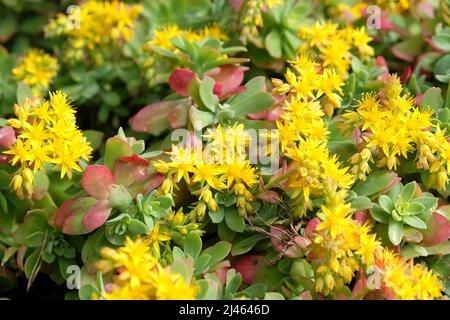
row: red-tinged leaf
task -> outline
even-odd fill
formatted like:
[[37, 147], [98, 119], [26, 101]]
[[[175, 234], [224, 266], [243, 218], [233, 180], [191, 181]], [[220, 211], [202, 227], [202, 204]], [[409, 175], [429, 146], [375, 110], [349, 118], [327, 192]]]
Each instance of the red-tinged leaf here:
[[104, 165], [108, 167], [110, 170], [114, 170], [114, 164], [116, 159], [120, 157], [129, 156], [133, 155], [133, 150], [129, 143], [118, 136], [115, 136], [108, 139], [106, 143], [104, 161]]
[[237, 14], [242, 6], [243, 2], [243, 0], [228, 0], [228, 4], [229, 4], [233, 12], [233, 14]]
[[82, 220], [89, 210], [97, 201], [94, 197], [79, 197], [77, 198], [71, 199], [64, 202], [57, 210], [55, 216], [55, 225], [60, 227], [65, 234], [82, 234], [86, 233]]
[[370, 215], [369, 214], [367, 211], [358, 211], [360, 212], [355, 212], [354, 216], [354, 220], [355, 220], [361, 225], [362, 225], [368, 220], [369, 220]]
[[128, 157], [123, 157], [117, 158], [114, 164], [114, 179], [115, 183], [127, 187], [135, 182], [144, 180], [147, 176], [147, 171], [149, 163], [148, 161], [136, 155]]
[[257, 198], [266, 202], [273, 203], [278, 203], [281, 201], [281, 197], [280, 196], [277, 192], [270, 190], [266, 191], [264, 191], [259, 194], [256, 196]]
[[405, 61], [413, 62], [415, 57], [419, 55], [422, 51], [422, 46], [423, 48], [424, 42], [422, 36], [414, 36], [416, 37], [411, 37], [397, 44], [392, 47], [392, 53], [398, 58]]
[[16, 138], [14, 129], [6, 126], [7, 127], [0, 128], [0, 146], [5, 149], [9, 149], [16, 141]]
[[400, 79], [401, 82], [404, 86], [407, 83], [411, 75], [412, 71], [411, 67], [408, 64], [405, 69]]
[[27, 248], [25, 245], [20, 245], [16, 254], [17, 265], [20, 271], [23, 271], [24, 267], [24, 259]]
[[192, 79], [196, 77], [196, 73], [195, 73], [189, 69], [179, 68], [177, 68], [177, 69], [173, 71], [169, 78], [168, 83], [172, 90], [185, 97], [189, 96], [188, 92], [188, 88], [190, 83]]
[[220, 281], [223, 287], [226, 283], [226, 278], [229, 267], [224, 267], [219, 269], [214, 272], [216, 274]]
[[88, 233], [98, 228], [104, 224], [109, 216], [111, 209], [107, 200], [101, 200], [94, 204], [83, 218], [82, 221], [84, 228], [84, 233]]
[[388, 68], [388, 65], [384, 57], [382, 56], [377, 56], [376, 61], [377, 66], [384, 68]]
[[273, 247], [277, 252], [281, 252], [284, 251], [287, 245], [286, 243], [289, 239], [288, 229], [285, 227], [281, 225], [273, 225], [270, 230], [271, 238], [271, 243]]
[[257, 113], [245, 115], [250, 119], [254, 120], [258, 120], [265, 119], [267, 117], [269, 110], [267, 110]]
[[302, 300], [313, 300], [313, 298], [310, 291], [308, 290], [307, 290], [300, 293], [299, 298]]
[[352, 299], [362, 299], [367, 292], [367, 281], [365, 275], [364, 270], [361, 269], [360, 272], [360, 277], [356, 282], [352, 290], [351, 295]]
[[164, 176], [155, 173], [155, 174], [148, 175], [143, 179], [134, 181], [131, 185], [127, 186], [127, 190], [130, 194], [133, 199], [140, 193], [145, 195], [146, 194], [150, 192], [159, 186], [165, 178]]
[[257, 272], [265, 265], [264, 261], [264, 257], [259, 255], [247, 255], [242, 257], [241, 257], [234, 261], [231, 264], [234, 269], [241, 274], [243, 282], [250, 285], [254, 283], [254, 279]]
[[215, 83], [213, 89], [213, 94], [219, 97], [222, 93], [223, 87], [221, 83]]
[[310, 239], [312, 239], [313, 234], [315, 231], [317, 227], [321, 222], [319, 218], [312, 218], [307, 224], [305, 230], [305, 236]]
[[182, 128], [186, 127], [188, 122], [189, 107], [185, 104], [181, 104], [176, 106], [168, 113], [168, 122], [171, 129]]
[[114, 177], [110, 170], [106, 166], [102, 165], [90, 165], [87, 166], [82, 178], [83, 189], [91, 196], [98, 199], [107, 199], [108, 197], [111, 185], [114, 183]]
[[121, 157], [116, 160], [116, 161], [118, 160], [127, 163], [136, 163], [148, 166], [150, 163], [149, 161], [135, 154], [135, 155], [130, 156], [126, 157]]
[[168, 117], [170, 112], [176, 107], [180, 105], [184, 105], [187, 99], [180, 99], [178, 100], [162, 101], [158, 102], [148, 105], [142, 109], [131, 118], [129, 120], [130, 127], [135, 131], [140, 132], [144, 132], [155, 135], [158, 135], [169, 128], [169, 121]]
[[420, 243], [425, 246], [431, 246], [436, 245], [449, 239], [450, 235], [450, 224], [447, 218], [441, 214], [437, 213], [438, 212], [433, 212], [427, 224], [427, 229], [421, 231], [423, 235], [423, 241]]
[[221, 92], [219, 96], [221, 100], [228, 98], [233, 91], [235, 95], [236, 94], [235, 90], [240, 86], [242, 82], [244, 77], [244, 72], [249, 68], [233, 64], [229, 64], [220, 66], [220, 71], [216, 74], [210, 76], [215, 80], [216, 84], [221, 84]]

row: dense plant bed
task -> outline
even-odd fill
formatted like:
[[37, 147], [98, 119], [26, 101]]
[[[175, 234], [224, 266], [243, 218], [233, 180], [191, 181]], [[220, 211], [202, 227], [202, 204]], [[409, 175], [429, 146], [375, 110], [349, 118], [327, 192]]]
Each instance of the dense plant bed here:
[[0, 275], [0, 297], [12, 299], [337, 299], [449, 299], [450, 173], [450, 10], [447, 0], [408, 0], [338, 1], [270, 0], [14, 1], [0, 0]]

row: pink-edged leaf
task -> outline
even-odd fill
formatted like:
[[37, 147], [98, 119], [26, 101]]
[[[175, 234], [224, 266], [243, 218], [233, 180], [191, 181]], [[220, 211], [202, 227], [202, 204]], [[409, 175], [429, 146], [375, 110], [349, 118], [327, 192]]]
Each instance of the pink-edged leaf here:
[[228, 0], [228, 3], [232, 10], [233, 14], [237, 14], [242, 6], [243, 2], [243, 0]]
[[78, 234], [82, 234], [86, 233], [86, 231], [82, 221], [84, 217], [88, 212], [89, 210], [97, 201], [94, 197], [78, 197], [65, 201], [57, 210], [55, 216], [55, 225], [62, 229], [63, 233], [73, 235]]
[[313, 234], [315, 231], [317, 227], [321, 222], [319, 218], [312, 218], [307, 224], [305, 230], [305, 236], [310, 239], [312, 239]]
[[126, 188], [129, 193], [133, 199], [140, 193], [145, 195], [146, 194], [150, 192], [159, 186], [165, 178], [164, 176], [156, 173], [153, 174], [149, 175], [148, 175], [143, 179], [134, 181], [132, 184], [127, 186]]
[[109, 168], [103, 165], [90, 165], [87, 166], [82, 178], [82, 185], [84, 190], [91, 196], [98, 199], [107, 199], [108, 197], [111, 186], [114, 182], [114, 177]]
[[226, 278], [229, 267], [224, 267], [219, 269], [214, 272], [216, 274], [220, 281], [223, 287], [226, 283]]
[[108, 139], [106, 143], [104, 161], [104, 165], [108, 167], [111, 170], [113, 170], [115, 161], [118, 157], [130, 156], [134, 153], [131, 145], [120, 137], [119, 136], [115, 136]]
[[188, 122], [189, 107], [185, 104], [181, 104], [176, 106], [168, 113], [168, 122], [171, 129], [182, 128], [186, 127]]
[[383, 68], [388, 68], [388, 65], [385, 58], [382, 56], [377, 56], [376, 59], [376, 65]]
[[273, 203], [278, 203], [282, 200], [281, 199], [280, 195], [276, 192], [271, 190], [267, 190], [262, 192], [256, 196], [257, 198], [266, 202]]
[[154, 103], [148, 105], [143, 108], [131, 118], [129, 120], [129, 124], [132, 129], [137, 132], [145, 132], [154, 135], [158, 135], [169, 128], [169, 122], [168, 118], [169, 114], [173, 109], [179, 105], [184, 105], [187, 99], [177, 99], [179, 100], [162, 101]]
[[232, 266], [235, 270], [241, 274], [243, 282], [250, 285], [254, 283], [254, 279], [256, 274], [265, 264], [263, 256], [257, 255], [248, 255], [241, 257], [233, 262], [232, 261]]
[[177, 68], [177, 69], [173, 71], [169, 78], [168, 83], [172, 90], [185, 97], [189, 95], [188, 91], [189, 85], [192, 79], [196, 78], [196, 73], [195, 73], [189, 69], [181, 68]]
[[86, 234], [98, 228], [104, 224], [109, 216], [111, 209], [107, 200], [101, 200], [94, 204], [83, 218], [82, 221]]
[[450, 235], [450, 224], [447, 218], [441, 214], [436, 212], [433, 212], [427, 224], [427, 229], [421, 231], [423, 235], [423, 239], [421, 244], [425, 246], [431, 246], [436, 245], [445, 241], [449, 239]]
[[268, 114], [269, 110], [264, 110], [264, 111], [257, 113], [251, 114], [247, 114], [247, 117], [250, 119], [255, 120], [259, 120], [266, 119], [266, 118]]
[[16, 141], [16, 137], [14, 129], [6, 126], [7, 127], [0, 128], [0, 146], [5, 149], [9, 149]]
[[363, 269], [361, 269], [360, 272], [360, 277], [356, 282], [352, 290], [351, 295], [352, 299], [362, 299], [367, 292], [367, 280]]
[[354, 216], [354, 220], [355, 220], [361, 225], [363, 225], [370, 217], [367, 211], [358, 211], [360, 212], [355, 212]]
[[221, 91], [219, 95], [220, 99], [221, 100], [225, 99], [231, 96], [231, 94], [237, 94], [236, 90], [240, 87], [244, 77], [244, 72], [249, 68], [241, 66], [232, 64], [228, 64], [220, 66], [220, 70], [218, 73], [209, 75], [214, 79], [216, 83], [221, 85]]
[[128, 186], [137, 181], [144, 180], [147, 176], [147, 171], [149, 163], [148, 161], [142, 158], [137, 155], [126, 157], [121, 157], [117, 158], [114, 164], [114, 180], [116, 184], [119, 184], [127, 187]]
[[400, 79], [401, 82], [404, 86], [407, 83], [411, 75], [412, 71], [411, 67], [408, 64], [405, 69]]
[[16, 254], [16, 257], [17, 265], [20, 271], [23, 271], [24, 267], [24, 259], [27, 248], [27, 246], [23, 245], [20, 245]]

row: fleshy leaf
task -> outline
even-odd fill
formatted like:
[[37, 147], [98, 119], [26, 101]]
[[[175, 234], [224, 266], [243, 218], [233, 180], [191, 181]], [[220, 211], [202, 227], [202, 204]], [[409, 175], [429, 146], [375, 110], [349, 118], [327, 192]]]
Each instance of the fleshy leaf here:
[[145, 132], [154, 135], [158, 135], [169, 128], [169, 122], [168, 117], [170, 112], [176, 107], [185, 103], [187, 99], [177, 99], [179, 100], [162, 101], [153, 103], [144, 107], [129, 120], [130, 127], [135, 131], [140, 132]]
[[217, 74], [213, 74], [209, 75], [216, 81], [216, 84], [221, 84], [221, 92], [219, 96], [220, 100], [226, 99], [227, 98], [237, 91], [244, 78], [244, 73], [248, 68], [242, 66], [231, 64], [220, 66], [220, 70]]
[[72, 235], [79, 234], [83, 234], [87, 232], [83, 224], [83, 219], [90, 209], [97, 201], [94, 197], [79, 197], [72, 199], [66, 201], [57, 209], [55, 217], [55, 224], [61, 228], [62, 228], [63, 233]]
[[9, 149], [11, 145], [15, 143], [16, 141], [15, 130], [10, 127], [6, 126], [2, 128], [0, 128], [0, 146], [5, 149]]
[[168, 83], [172, 90], [185, 97], [189, 96], [188, 92], [188, 88], [190, 83], [192, 79], [196, 77], [196, 74], [192, 71], [188, 69], [181, 68], [177, 68], [177, 69], [173, 71], [169, 78]]
[[254, 279], [256, 274], [264, 265], [264, 257], [259, 255], [248, 255], [241, 257], [232, 263], [232, 267], [239, 273], [241, 274], [243, 282], [250, 285], [254, 283]]
[[116, 158], [114, 165], [114, 173], [115, 183], [125, 186], [129, 186], [136, 181], [144, 180], [147, 176], [147, 170], [149, 163], [149, 161], [142, 158], [137, 155], [132, 156]]
[[427, 224], [427, 229], [422, 231], [423, 236], [423, 240], [421, 244], [427, 246], [432, 246], [448, 240], [450, 236], [450, 224], [447, 218], [441, 214], [437, 213], [438, 212], [433, 212]]
[[117, 158], [127, 156], [131, 156], [133, 153], [132, 147], [128, 143], [118, 136], [115, 136], [108, 139], [106, 143], [105, 155], [104, 158], [104, 163], [110, 170], [114, 170], [114, 163]]
[[111, 211], [111, 208], [108, 201], [103, 200], [99, 201], [92, 206], [87, 213], [83, 218], [82, 221], [84, 228], [84, 233], [88, 233], [98, 228], [103, 225], [106, 221]]
[[104, 199], [108, 198], [109, 191], [111, 186], [114, 182], [114, 177], [110, 170], [106, 166], [102, 165], [91, 165], [87, 166], [82, 178], [83, 189], [91, 196], [98, 199]]

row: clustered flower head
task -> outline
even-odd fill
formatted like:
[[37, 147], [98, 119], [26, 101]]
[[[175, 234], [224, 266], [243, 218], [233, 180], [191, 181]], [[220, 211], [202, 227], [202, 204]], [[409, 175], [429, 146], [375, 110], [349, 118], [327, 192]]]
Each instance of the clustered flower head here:
[[88, 0], [80, 4], [79, 9], [74, 8], [69, 14], [59, 14], [57, 17], [50, 21], [46, 28], [46, 34], [49, 36], [63, 36], [67, 37], [68, 47], [65, 53], [67, 59], [71, 59], [77, 61], [84, 59], [88, 56], [98, 64], [104, 60], [104, 56], [114, 47], [118, 47], [125, 42], [129, 41], [133, 37], [135, 22], [141, 13], [143, 9], [141, 5], [133, 4], [128, 4], [117, 0], [111, 1]]
[[381, 280], [381, 287], [385, 289], [390, 297], [394, 299], [405, 300], [429, 300], [441, 297], [443, 288], [442, 284], [438, 276], [421, 264], [413, 264], [412, 259], [409, 263], [405, 258], [383, 248], [376, 251], [376, 259], [377, 271]]
[[150, 244], [147, 239], [138, 238], [135, 241], [127, 237], [125, 245], [116, 249], [105, 247], [101, 250], [102, 259], [97, 264], [97, 268], [103, 272], [117, 271], [113, 278], [113, 282], [108, 290], [100, 293], [100, 299], [111, 300], [127, 300], [131, 299], [140, 300], [194, 300], [199, 289], [196, 285], [188, 282], [179, 274], [173, 272], [168, 268], [164, 268], [151, 253]]
[[401, 158], [405, 159], [413, 158], [418, 169], [428, 170], [431, 174], [430, 184], [441, 190], [447, 185], [450, 172], [450, 146], [448, 134], [433, 120], [435, 116], [433, 111], [427, 106], [421, 108], [415, 105], [414, 98], [408, 94], [402, 94], [403, 89], [398, 76], [392, 75], [386, 80], [384, 88], [378, 93], [366, 93], [356, 106], [356, 110], [348, 112], [342, 116], [345, 120], [344, 128], [359, 129], [364, 143], [363, 150], [352, 157], [351, 161], [354, 165], [352, 172], [360, 179], [364, 180], [366, 174], [371, 170], [368, 164], [369, 160], [377, 159], [377, 166], [396, 170]]
[[172, 39], [179, 37], [185, 38], [191, 42], [202, 40], [209, 37], [224, 41], [228, 40], [228, 37], [224, 31], [218, 26], [214, 24], [212, 25], [206, 26], [198, 30], [184, 29], [174, 24], [169, 24], [155, 30], [153, 38], [148, 42], [149, 45], [153, 45], [161, 48], [173, 51], [177, 50], [171, 42]]
[[250, 190], [258, 184], [258, 174], [255, 167], [250, 164], [248, 157], [248, 147], [250, 138], [247, 134], [242, 124], [231, 126], [223, 127], [220, 125], [210, 130], [203, 136], [211, 140], [204, 145], [201, 143], [195, 146], [181, 146], [173, 145], [171, 153], [172, 162], [158, 162], [153, 164], [158, 172], [166, 175], [167, 179], [163, 182], [162, 190], [167, 193], [171, 192], [174, 185], [183, 180], [189, 185], [194, 184], [198, 186], [193, 193], [199, 196], [199, 201], [192, 212], [199, 220], [203, 219], [207, 208], [212, 211], [218, 211], [218, 205], [213, 196], [213, 192], [227, 191], [237, 196], [236, 204], [241, 215], [245, 216], [249, 212], [254, 211], [250, 203], [255, 199]]
[[372, 56], [374, 52], [373, 48], [368, 44], [372, 39], [366, 32], [365, 27], [355, 28], [351, 26], [347, 26], [343, 28], [339, 28], [338, 24], [329, 22], [318, 21], [313, 25], [300, 28], [299, 36], [307, 42], [302, 47], [318, 51], [323, 67], [335, 69], [336, 73], [344, 75], [348, 72], [350, 66], [351, 60], [352, 49], [356, 49], [361, 58], [366, 58]]
[[19, 62], [12, 71], [13, 76], [16, 81], [21, 81], [28, 85], [32, 91], [33, 96], [40, 97], [48, 90], [52, 81], [58, 73], [59, 67], [57, 59], [44, 52], [43, 50], [33, 48], [28, 50], [24, 56], [20, 58]]
[[8, 124], [16, 130], [17, 141], [4, 153], [11, 156], [11, 164], [21, 166], [12, 179], [12, 185], [20, 198], [26, 195], [30, 196], [32, 192], [33, 174], [50, 164], [61, 171], [61, 179], [65, 176], [72, 177], [72, 171], [82, 171], [79, 164], [80, 160], [89, 161], [92, 149], [86, 139], [76, 125], [75, 111], [70, 104], [66, 95], [60, 91], [49, 93], [49, 99], [42, 102], [26, 99], [23, 104], [14, 106], [14, 113], [16, 117], [8, 120]]

